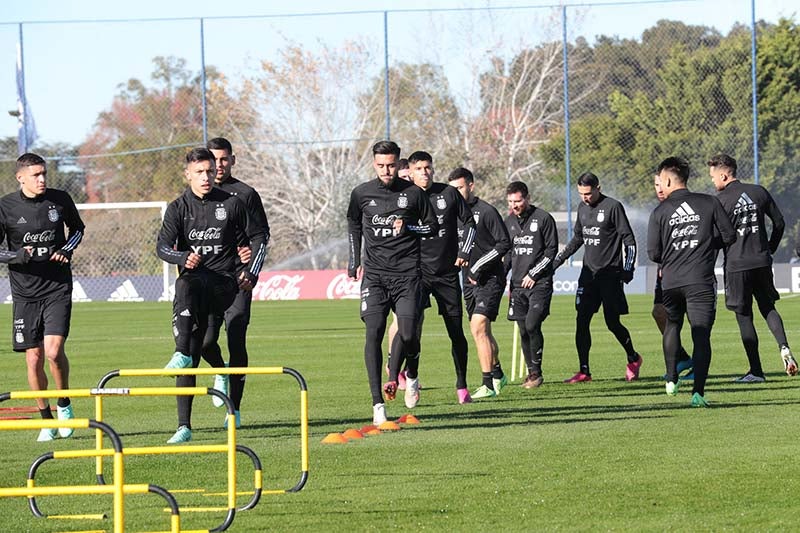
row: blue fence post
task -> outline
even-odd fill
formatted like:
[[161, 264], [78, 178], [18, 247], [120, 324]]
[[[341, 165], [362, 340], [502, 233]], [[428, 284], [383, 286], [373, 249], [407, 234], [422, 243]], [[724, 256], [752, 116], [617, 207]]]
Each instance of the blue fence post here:
[[562, 16], [563, 80], [563, 93], [565, 140], [565, 177], [566, 199], [567, 221], [567, 239], [571, 241], [573, 229], [571, 222], [571, 188], [570, 177], [571, 173], [570, 150], [570, 119], [569, 112], [568, 51], [567, 28], [567, 7], [562, 5]]
[[757, 88], [757, 44], [756, 40], [757, 34], [756, 28], [755, 5], [755, 0], [751, 0], [751, 74], [752, 96], [753, 146], [753, 163], [754, 181], [757, 185], [760, 181], [759, 166], [758, 126], [758, 114], [757, 105], [758, 101]]
[[206, 70], [205, 57], [204, 34], [204, 19], [200, 17], [200, 41], [201, 63], [201, 78], [202, 118], [203, 142], [204, 146], [208, 140], [207, 100], [206, 95]]

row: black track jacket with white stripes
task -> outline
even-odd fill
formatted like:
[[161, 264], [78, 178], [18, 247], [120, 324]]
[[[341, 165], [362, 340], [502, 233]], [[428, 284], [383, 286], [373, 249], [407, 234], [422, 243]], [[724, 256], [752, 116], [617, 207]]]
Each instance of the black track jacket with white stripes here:
[[[387, 187], [378, 177], [355, 187], [351, 193], [347, 214], [349, 246], [348, 276], [355, 278], [358, 268], [362, 263], [361, 255], [362, 237], [364, 242], [364, 252], [363, 265], [365, 273], [385, 274], [403, 276], [417, 276], [420, 272], [420, 237], [435, 234], [439, 228], [436, 217], [423, 190], [410, 182], [396, 177]], [[399, 236], [393, 232], [394, 221], [400, 218], [405, 222]]]
[[158, 239], [156, 250], [158, 257], [166, 262], [178, 265], [181, 273], [185, 271], [184, 264], [189, 254], [193, 252], [201, 256], [201, 264], [192, 271], [201, 272], [206, 269], [228, 277], [235, 277], [238, 258], [237, 249], [242, 234], [247, 235], [253, 252], [246, 269], [251, 282], [255, 284], [263, 262], [265, 253], [264, 226], [250, 219], [244, 203], [239, 199], [218, 188], [213, 188], [201, 198], [196, 196], [188, 186], [182, 195], [168, 205]]
[[535, 282], [547, 277], [552, 277], [553, 273], [552, 265], [558, 250], [558, 238], [556, 225], [552, 216], [546, 211], [531, 205], [519, 218], [513, 214], [506, 217], [505, 222], [512, 244], [512, 251], [505, 256], [506, 271], [511, 270], [511, 289], [521, 287], [521, 282], [526, 275], [530, 276]]
[[[244, 202], [251, 222], [258, 227], [263, 227], [264, 235], [264, 243], [260, 249], [252, 249], [252, 254], [261, 254], [263, 258], [266, 258], [266, 250], [270, 237], [270, 230], [267, 217], [259, 194], [254, 188], [239, 180], [231, 176], [222, 183], [215, 183], [214, 186], [232, 195], [237, 197]], [[237, 272], [243, 270], [247, 265], [237, 261]]]
[[[37, 301], [59, 291], [72, 290], [72, 276], [70, 263], [63, 264], [49, 260], [53, 253], [59, 252], [69, 258], [82, 239], [85, 227], [73, 200], [66, 191], [47, 188], [44, 193], [33, 198], [28, 198], [20, 191], [13, 192], [0, 199], [0, 241], [7, 238], [8, 250], [0, 252], [0, 262], [8, 263], [12, 297], [19, 301]], [[70, 230], [65, 237], [64, 225]]]
[[695, 284], [714, 284], [716, 280], [714, 269], [718, 250], [733, 243], [736, 239], [736, 232], [718, 199], [706, 194], [690, 192], [686, 189], [679, 189], [672, 192], [652, 213], [649, 220], [647, 248], [650, 259], [661, 266], [662, 286], [664, 290]]
[[[725, 249], [725, 270], [731, 272], [745, 271], [772, 265], [772, 255], [777, 249], [784, 232], [785, 226], [783, 215], [767, 190], [760, 185], [744, 183], [736, 180], [728, 184], [717, 196], [737, 233], [736, 241]], [[765, 216], [769, 217], [772, 223], [772, 231], [768, 238]]]
[[477, 281], [485, 274], [504, 275], [502, 260], [511, 248], [511, 243], [507, 229], [498, 211], [491, 205], [475, 196], [472, 203], [468, 204], [473, 214], [476, 226], [475, 243], [470, 254], [469, 265], [466, 270], [468, 276]]
[[[637, 251], [635, 238], [623, 206], [620, 202], [610, 197], [600, 194], [598, 201], [595, 205], [591, 206], [581, 202], [577, 211], [577, 218], [572, 239], [556, 257], [554, 269], [561, 265], [583, 245], [585, 246], [583, 266], [595, 274], [602, 271], [634, 271]], [[623, 259], [623, 244], [624, 246], [624, 262]]]
[[[432, 236], [422, 237], [421, 244], [421, 269], [424, 274], [432, 276], [437, 276], [460, 271], [455, 262], [457, 257], [467, 260], [474, 241], [475, 225], [472, 213], [458, 190], [444, 183], [432, 183], [430, 188], [425, 190], [439, 225], [439, 231]], [[459, 242], [459, 228], [463, 229], [463, 236]]]

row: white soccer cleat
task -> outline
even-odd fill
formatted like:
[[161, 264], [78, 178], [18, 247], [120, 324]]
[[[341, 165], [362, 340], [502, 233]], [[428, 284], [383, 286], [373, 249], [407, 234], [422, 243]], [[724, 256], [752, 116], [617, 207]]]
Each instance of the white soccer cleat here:
[[785, 371], [789, 376], [794, 376], [798, 374], [798, 365], [792, 354], [791, 349], [787, 346], [783, 346], [781, 349], [781, 357], [784, 365]]
[[676, 396], [678, 393], [678, 388], [679, 386], [677, 382], [667, 382], [665, 387], [666, 391], [666, 394], [670, 396]]
[[[214, 384], [213, 388], [218, 391], [227, 396], [229, 395], [229, 375], [216, 374], [214, 380]], [[215, 407], [221, 407], [225, 404], [224, 400], [216, 396], [212, 396], [212, 402]]]
[[385, 403], [380, 403], [373, 406], [373, 425], [379, 426], [387, 421], [385, 410]]
[[[71, 403], [69, 406], [63, 407], [57, 406], [57, 418], [60, 420], [74, 419], [74, 415]], [[63, 438], [67, 438], [71, 436], [74, 432], [74, 428], [58, 428], [59, 435]]]
[[414, 408], [418, 403], [420, 395], [419, 392], [420, 389], [419, 384], [419, 378], [407, 378], [406, 383], [406, 388], [404, 392], [404, 399], [406, 407], [410, 408]]
[[55, 428], [44, 428], [41, 429], [37, 439], [38, 442], [47, 442], [52, 441], [56, 439], [58, 435], [58, 430]]

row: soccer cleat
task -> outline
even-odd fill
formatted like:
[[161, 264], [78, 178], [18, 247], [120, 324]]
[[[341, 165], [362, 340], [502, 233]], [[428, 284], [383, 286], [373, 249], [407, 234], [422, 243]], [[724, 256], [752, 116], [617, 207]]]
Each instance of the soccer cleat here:
[[183, 354], [180, 352], [175, 352], [168, 363], [165, 367], [165, 369], [178, 369], [187, 368], [192, 365], [192, 358]]
[[642, 359], [641, 355], [637, 354], [637, 359], [634, 361], [627, 364], [626, 369], [626, 373], [625, 378], [627, 382], [638, 380], [639, 376], [639, 372], [642, 364]]
[[407, 378], [405, 391], [404, 395], [404, 399], [406, 407], [410, 408], [414, 408], [418, 403], [420, 395], [419, 392], [419, 380], [416, 378]]
[[457, 396], [459, 404], [463, 404], [472, 403], [472, 399], [469, 392], [467, 388], [457, 389]]
[[[63, 407], [57, 406], [57, 418], [60, 420], [74, 419], [74, 415], [71, 403], [69, 406]], [[67, 438], [71, 436], [74, 432], [74, 428], [58, 428], [59, 435], [63, 438]]]
[[589, 382], [593, 380], [590, 374], [586, 374], [582, 372], [575, 373], [575, 375], [568, 379], [564, 380], [564, 383], [572, 384], [584, 382]]
[[676, 396], [678, 393], [679, 383], [671, 382], [667, 382], [666, 385], [666, 394], [670, 396]]
[[504, 373], [501, 378], [497, 379], [496, 378], [492, 378], [493, 385], [496, 395], [500, 395], [501, 390], [508, 384], [508, 378]]
[[493, 397], [498, 396], [495, 390], [489, 388], [485, 385], [481, 385], [476, 391], [472, 393], [471, 398], [474, 399], [479, 399]]
[[385, 403], [380, 403], [373, 406], [373, 426], [379, 426], [387, 421], [385, 410]]
[[734, 380], [735, 383], [763, 383], [767, 380], [762, 376], [758, 376], [748, 372], [748, 373], [741, 377]]
[[173, 444], [187, 442], [192, 440], [192, 433], [191, 429], [184, 425], [181, 425], [178, 429], [174, 435], [166, 442], [169, 444]]
[[677, 363], [677, 372], [680, 376], [680, 374], [687, 370], [691, 373], [693, 370], [693, 361], [690, 357], [689, 359], [682, 360]]
[[543, 383], [543, 377], [539, 374], [535, 372], [530, 372], [524, 381], [521, 386], [526, 389], [536, 388], [540, 387]]
[[705, 408], [710, 406], [701, 394], [695, 392], [692, 396], [691, 405], [693, 407], [700, 407]]
[[[229, 393], [229, 375], [216, 374], [214, 380], [214, 384], [213, 388], [227, 396]], [[215, 407], [221, 407], [225, 404], [224, 400], [216, 396], [212, 396], [212, 402]]]
[[402, 371], [398, 374], [397, 389], [400, 390], [406, 390], [407, 375], [406, 371]]
[[390, 401], [396, 399], [397, 389], [397, 383], [394, 381], [389, 381], [383, 385], [383, 391], [386, 399]]
[[790, 349], [788, 346], [783, 346], [781, 349], [781, 355], [784, 366], [785, 372], [790, 376], [794, 376], [798, 374], [798, 364], [794, 358]]
[[41, 429], [37, 439], [38, 442], [45, 442], [52, 441], [56, 439], [58, 435], [58, 430], [55, 428], [44, 428]]
[[[241, 427], [241, 418], [239, 409], [234, 411], [235, 419], [235, 425], [236, 429], [242, 428]], [[225, 430], [226, 429], [228, 428], [228, 420], [227, 415], [226, 415], [223, 426]]]

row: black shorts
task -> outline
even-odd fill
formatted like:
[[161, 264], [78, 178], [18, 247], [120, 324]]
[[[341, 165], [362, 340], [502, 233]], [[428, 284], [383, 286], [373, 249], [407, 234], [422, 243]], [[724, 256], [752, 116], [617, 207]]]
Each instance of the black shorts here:
[[70, 327], [72, 303], [70, 290], [52, 294], [40, 300], [30, 302], [13, 300], [13, 351], [22, 352], [40, 345], [46, 335], [68, 337]]
[[715, 319], [717, 295], [716, 290], [716, 283], [712, 284], [696, 284], [664, 290], [664, 305], [669, 321], [675, 323], [682, 323], [685, 314], [690, 323], [693, 327], [706, 327], [710, 329]]
[[490, 321], [496, 320], [504, 290], [506, 281], [504, 277], [496, 274], [490, 274], [481, 278], [475, 286], [466, 280], [463, 287], [465, 304], [469, 319], [475, 314], [485, 315]]
[[656, 281], [654, 291], [654, 298], [653, 305], [663, 305], [663, 293], [661, 277], [656, 275]]
[[549, 314], [550, 310], [550, 305], [553, 293], [553, 287], [552, 278], [545, 278], [537, 281], [533, 288], [527, 289], [519, 287], [512, 289], [509, 301], [509, 305], [508, 320], [515, 321], [525, 321], [530, 312], [538, 312], [540, 316], [539, 320], [543, 321]]
[[360, 315], [362, 319], [366, 316], [371, 314], [380, 313], [384, 316], [388, 316], [389, 310], [394, 311], [398, 317], [409, 318], [416, 318], [418, 313], [417, 308], [419, 297], [420, 277], [415, 277], [365, 273], [361, 285], [361, 308]]
[[187, 308], [199, 326], [206, 327], [213, 325], [220, 324], [226, 311], [233, 302], [239, 290], [237, 283], [232, 277], [205, 270], [196, 272], [190, 271], [184, 271], [176, 281], [175, 297], [173, 301], [173, 315], [184, 313]]
[[246, 291], [239, 289], [231, 305], [225, 310], [224, 317], [226, 328], [229, 328], [231, 323], [235, 321], [248, 325], [250, 320], [252, 303], [252, 291]]
[[760, 268], [736, 272], [726, 272], [724, 277], [725, 283], [725, 299], [727, 308], [739, 314], [752, 315], [752, 304], [754, 296], [760, 306], [773, 306], [780, 297], [774, 285], [772, 268], [768, 266]]
[[606, 271], [595, 273], [584, 267], [581, 272], [575, 302], [576, 310], [580, 313], [594, 314], [598, 312], [602, 303], [605, 312], [620, 315], [626, 315], [629, 311], [624, 289], [624, 284], [618, 272]]
[[443, 276], [431, 276], [423, 274], [420, 286], [420, 301], [418, 307], [421, 312], [431, 306], [430, 296], [433, 295], [437, 302], [439, 314], [443, 316], [452, 317], [459, 317], [463, 316], [462, 295], [460, 280], [457, 272], [451, 274], [447, 274]]

